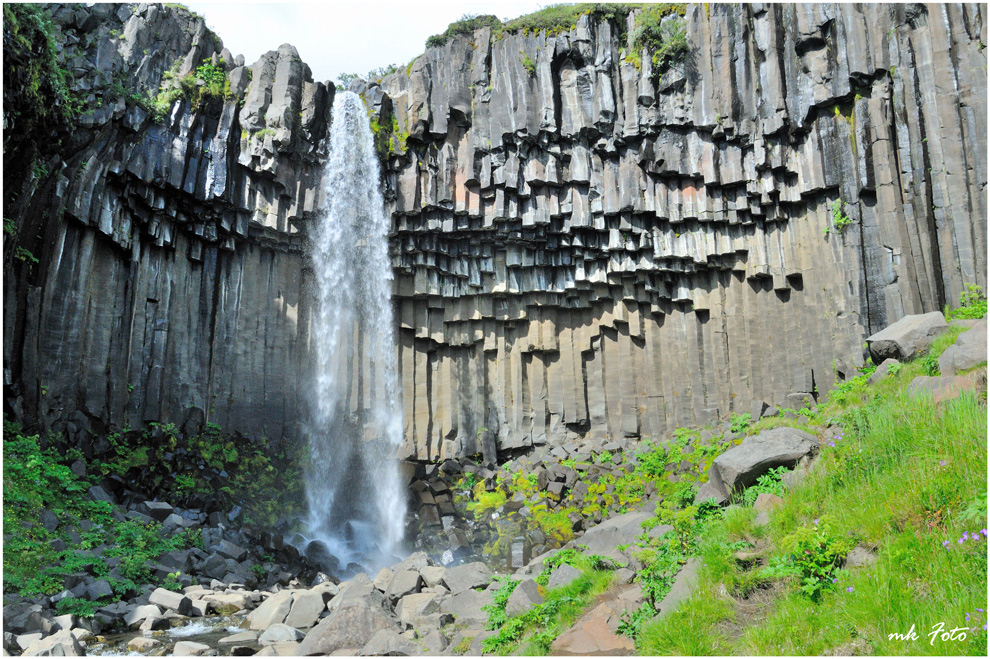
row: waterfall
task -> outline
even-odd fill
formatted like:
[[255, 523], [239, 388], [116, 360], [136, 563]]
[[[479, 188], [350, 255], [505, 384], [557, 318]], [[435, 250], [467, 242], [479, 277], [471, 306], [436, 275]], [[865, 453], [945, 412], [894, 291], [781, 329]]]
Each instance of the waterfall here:
[[[392, 292], [393, 276], [388, 251], [389, 221], [384, 211], [378, 162], [366, 109], [358, 94], [339, 91], [333, 104], [329, 156], [325, 172], [327, 207], [312, 233], [312, 258], [316, 297], [311, 334], [315, 376], [308, 429], [310, 464], [307, 470], [308, 521], [310, 546], [307, 552], [339, 575], [359, 569], [373, 572], [395, 561], [403, 538], [406, 496], [399, 477], [397, 450], [402, 441], [402, 422], [397, 379]], [[332, 557], [319, 556], [327, 550]]]

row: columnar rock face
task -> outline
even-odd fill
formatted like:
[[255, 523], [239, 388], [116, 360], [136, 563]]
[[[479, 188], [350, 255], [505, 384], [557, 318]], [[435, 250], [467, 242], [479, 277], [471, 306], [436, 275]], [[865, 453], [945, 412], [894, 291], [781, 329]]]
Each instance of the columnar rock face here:
[[[828, 387], [863, 363], [864, 338], [903, 316], [957, 303], [966, 282], [986, 286], [986, 19], [983, 5], [710, 5], [688, 5], [685, 17], [691, 50], [683, 62], [660, 72], [631, 47], [631, 27], [584, 16], [570, 33], [493, 35], [486, 29], [455, 37], [391, 76], [360, 88], [383, 127], [399, 126], [386, 162], [407, 456], [425, 460], [480, 451], [482, 437], [493, 432], [502, 450], [564, 440], [576, 434], [649, 436]], [[317, 83], [289, 45], [246, 68], [188, 13], [155, 5], [64, 5], [52, 9], [80, 88], [109, 100], [85, 115], [70, 152], [4, 215], [17, 219], [17, 239], [35, 251], [39, 264], [5, 260], [5, 370], [17, 408], [59, 430], [207, 421], [271, 440], [297, 436], [308, 364], [307, 225], [321, 204], [320, 172], [333, 85]], [[180, 76], [207, 59], [225, 60], [231, 98], [174, 105], [161, 125], [124, 97], [112, 103], [107, 90], [118, 75], [129, 90], [154, 90], [177, 58]], [[362, 405], [366, 394], [356, 382], [350, 405]]]
[[935, 310], [958, 301], [964, 282], [986, 283], [986, 130], [985, 17], [980, 6], [718, 5], [689, 5], [685, 17], [691, 53], [681, 64], [657, 73], [615, 25], [583, 16], [571, 33], [492, 37], [486, 29], [455, 38], [380, 83], [409, 139], [408, 152], [390, 158], [407, 450], [422, 459], [479, 450], [483, 429], [495, 432], [503, 449], [563, 440], [573, 433], [642, 436], [751, 409], [752, 402], [823, 390], [862, 365], [865, 336], [906, 314]]

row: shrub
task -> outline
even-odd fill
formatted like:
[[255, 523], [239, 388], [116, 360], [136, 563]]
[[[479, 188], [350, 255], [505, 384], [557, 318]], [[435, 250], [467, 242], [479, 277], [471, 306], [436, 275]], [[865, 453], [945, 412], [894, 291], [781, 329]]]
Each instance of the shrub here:
[[945, 316], [947, 320], [960, 319], [978, 319], [986, 315], [988, 306], [986, 294], [981, 287], [973, 284], [966, 284], [966, 289], [961, 296], [961, 306], [953, 310], [946, 310]]
[[828, 235], [833, 229], [841, 234], [846, 226], [852, 223], [852, 219], [843, 213], [844, 202], [840, 199], [837, 199], [831, 203], [831, 226], [827, 226], [824, 231], [824, 235]]
[[495, 29], [501, 29], [502, 23], [495, 15], [486, 15], [464, 14], [459, 20], [450, 24], [443, 34], [431, 35], [426, 42], [426, 47], [439, 47], [444, 45], [451, 39], [460, 34], [470, 34], [477, 30], [485, 27], [489, 27]]
[[645, 48], [651, 55], [653, 64], [661, 70], [681, 60], [690, 50], [686, 34], [686, 23], [683, 18], [683, 5], [663, 4], [648, 6], [637, 15], [633, 35], [634, 46], [638, 50]]
[[519, 58], [523, 66], [526, 70], [530, 77], [535, 77], [536, 70], [536, 66], [535, 62], [531, 59], [527, 53], [521, 51], [519, 54]]
[[745, 490], [743, 494], [743, 500], [747, 505], [752, 506], [755, 502], [759, 494], [763, 493], [772, 494], [778, 496], [783, 496], [783, 484], [781, 479], [783, 474], [788, 471], [786, 467], [781, 466], [770, 470], [765, 474], [759, 477], [756, 483]]

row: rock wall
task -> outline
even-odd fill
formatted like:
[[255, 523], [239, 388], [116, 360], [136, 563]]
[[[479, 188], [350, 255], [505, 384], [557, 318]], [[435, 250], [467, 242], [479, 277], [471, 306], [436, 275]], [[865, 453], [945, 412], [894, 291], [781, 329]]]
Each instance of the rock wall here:
[[[965, 283], [986, 284], [986, 9], [977, 5], [689, 5], [685, 17], [691, 52], [683, 63], [663, 72], [652, 71], [649, 57], [631, 51], [632, 17], [624, 27], [583, 17], [571, 33], [491, 37], [487, 29], [455, 38], [380, 84], [409, 140], [408, 152], [390, 159], [407, 448], [422, 460], [478, 450], [484, 428], [495, 432], [503, 449], [564, 440], [576, 432], [641, 437], [778, 402], [799, 405], [862, 365], [864, 337], [902, 316], [957, 303]], [[840, 231], [833, 218], [834, 205], [853, 222]]]
[[[255, 437], [276, 440], [295, 434], [308, 358], [305, 223], [319, 205], [318, 195], [333, 86], [315, 81], [292, 45], [267, 53], [251, 67], [227, 51], [199, 17], [164, 5], [51, 5], [53, 19], [76, 91], [87, 106], [62, 159], [48, 163], [49, 176], [32, 180], [4, 216], [17, 217], [17, 242], [40, 260], [34, 265], [11, 257], [14, 239], [5, 243], [4, 363], [8, 405], [18, 414], [81, 439], [90, 430], [141, 426], [151, 422], [190, 424], [189, 430], [208, 422]], [[133, 97], [157, 93], [169, 68], [179, 79], [205, 62], [222, 61], [230, 82], [229, 97], [174, 102], [163, 121], [157, 124]]]
[[[565, 34], [462, 34], [379, 82], [358, 84], [383, 127], [398, 122], [386, 166], [407, 455], [424, 460], [477, 452], [487, 431], [509, 450], [580, 435], [646, 436], [775, 403], [799, 404], [862, 366], [864, 337], [902, 316], [957, 304], [967, 282], [986, 286], [986, 25], [983, 5], [710, 5], [688, 5], [685, 17], [691, 53], [681, 64], [661, 72], [630, 47], [631, 26], [583, 18]], [[34, 266], [5, 257], [5, 363], [8, 404], [56, 429], [206, 421], [270, 440], [296, 436], [308, 364], [306, 225], [320, 204], [319, 172], [334, 86], [315, 82], [290, 45], [267, 54], [248, 71], [193, 16], [157, 5], [53, 6], [80, 88], [106, 96], [107, 72], [120, 72], [129, 88], [156, 89], [171, 63], [181, 56], [180, 75], [222, 53], [232, 94], [192, 108], [179, 101], [161, 126], [125, 98], [87, 113], [71, 153], [16, 203], [19, 242], [40, 234]], [[839, 230], [834, 204], [852, 223]], [[355, 386], [351, 405], [365, 399]]]

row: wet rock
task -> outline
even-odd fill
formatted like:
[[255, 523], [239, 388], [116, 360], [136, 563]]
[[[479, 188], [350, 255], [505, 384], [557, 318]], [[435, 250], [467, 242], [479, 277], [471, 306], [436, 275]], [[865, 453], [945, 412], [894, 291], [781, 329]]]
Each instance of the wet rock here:
[[306, 635], [297, 629], [285, 624], [277, 623], [267, 628], [258, 638], [258, 643], [263, 646], [272, 645], [278, 643], [297, 642], [301, 641]]
[[181, 641], [176, 643], [172, 651], [173, 656], [201, 656], [210, 651], [210, 647], [204, 644], [190, 641]]
[[162, 612], [157, 605], [150, 604], [135, 607], [123, 617], [125, 624], [132, 628], [138, 626], [149, 617], [158, 617], [162, 616]]
[[145, 653], [149, 652], [157, 646], [161, 645], [161, 640], [141, 636], [137, 636], [130, 640], [127, 645], [128, 650], [130, 650], [134, 652]]
[[181, 615], [189, 615], [192, 611], [192, 604], [190, 599], [183, 594], [170, 591], [163, 588], [157, 588], [151, 594], [149, 598], [149, 603], [160, 607], [164, 609], [175, 611]]
[[216, 551], [220, 556], [237, 561], [243, 560], [248, 554], [247, 550], [226, 540], [222, 540], [217, 547]]
[[264, 630], [275, 624], [283, 623], [291, 610], [293, 591], [281, 591], [272, 595], [257, 608], [248, 615], [246, 620], [251, 630]]
[[252, 630], [238, 633], [219, 639], [218, 644], [222, 646], [231, 645], [236, 645], [244, 643], [255, 643], [258, 639], [258, 634]]

